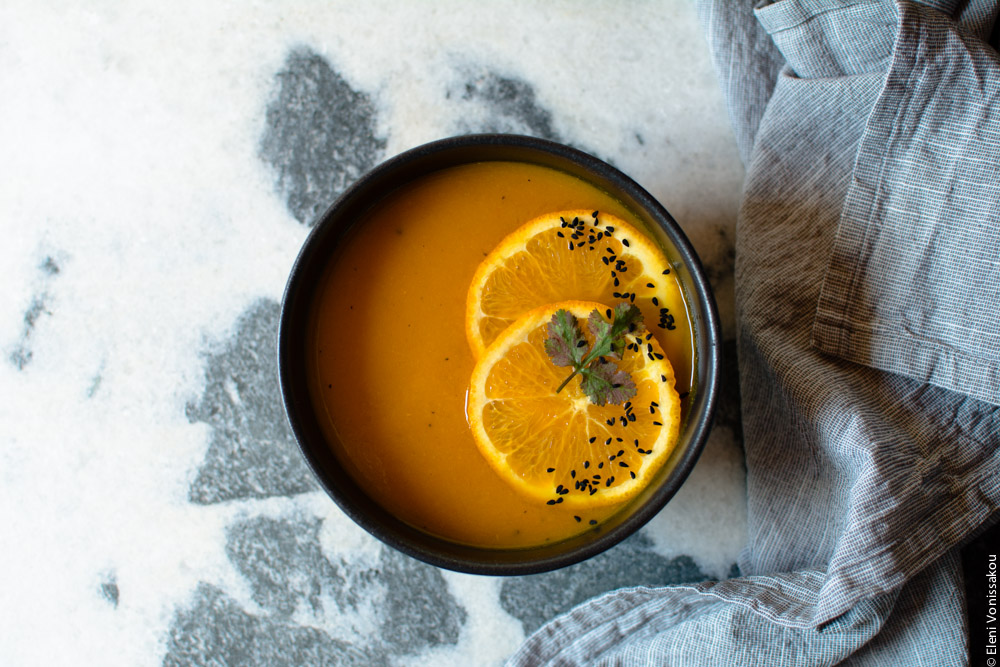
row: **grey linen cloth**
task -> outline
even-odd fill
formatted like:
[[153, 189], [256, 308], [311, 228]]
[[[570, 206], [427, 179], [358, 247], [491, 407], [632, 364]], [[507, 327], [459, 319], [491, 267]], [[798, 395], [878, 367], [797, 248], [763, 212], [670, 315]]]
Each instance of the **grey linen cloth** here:
[[722, 582], [616, 590], [582, 605], [537, 630], [510, 661], [514, 665], [962, 665], [969, 659], [959, 545], [979, 528], [996, 520], [1000, 501], [1000, 58], [989, 42], [998, 11], [993, 1], [783, 0], [755, 7], [745, 0], [703, 0], [699, 8], [747, 173], [737, 229], [736, 301], [748, 501], [748, 542], [738, 562], [742, 576]]

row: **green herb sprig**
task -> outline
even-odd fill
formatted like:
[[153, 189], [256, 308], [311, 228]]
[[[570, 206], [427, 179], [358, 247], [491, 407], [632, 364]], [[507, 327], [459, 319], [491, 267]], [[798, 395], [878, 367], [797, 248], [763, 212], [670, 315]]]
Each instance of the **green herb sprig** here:
[[589, 314], [587, 325], [595, 344], [590, 348], [576, 317], [564, 309], [557, 310], [547, 327], [549, 336], [545, 339], [545, 350], [554, 364], [561, 367], [572, 367], [572, 371], [557, 389], [557, 394], [577, 375], [581, 376], [581, 389], [595, 405], [624, 403], [637, 394], [637, 387], [628, 372], [619, 369], [609, 358], [621, 360], [626, 343], [626, 334], [637, 334], [643, 332], [643, 322], [641, 312], [634, 304], [622, 302], [609, 312], [609, 323], [596, 308]]

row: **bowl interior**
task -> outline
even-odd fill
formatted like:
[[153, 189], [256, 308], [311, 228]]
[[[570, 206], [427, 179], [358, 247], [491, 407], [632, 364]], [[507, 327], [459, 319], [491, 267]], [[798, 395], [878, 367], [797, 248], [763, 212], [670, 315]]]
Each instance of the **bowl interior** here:
[[[353, 520], [386, 544], [432, 565], [463, 572], [496, 575], [526, 574], [554, 569], [584, 560], [616, 544], [651, 519], [678, 490], [701, 452], [711, 426], [719, 373], [719, 329], [715, 303], [699, 260], [677, 223], [651, 195], [622, 173], [594, 157], [562, 145], [533, 138], [510, 135], [470, 135], [427, 144], [390, 159], [362, 178], [322, 215], [303, 246], [291, 272], [283, 300], [278, 339], [279, 378], [287, 417], [303, 454], [325, 490]], [[691, 390], [677, 446], [653, 482], [624, 509], [592, 530], [565, 541], [532, 548], [514, 549], [487, 549], [455, 543], [417, 530], [384, 510], [363, 491], [337, 460], [317, 419], [307, 384], [305, 340], [313, 305], [314, 291], [347, 231], [387, 193], [430, 172], [463, 164], [491, 160], [528, 162], [561, 170], [596, 185], [644, 219], [659, 237], [685, 294], [694, 331], [696, 354]]]

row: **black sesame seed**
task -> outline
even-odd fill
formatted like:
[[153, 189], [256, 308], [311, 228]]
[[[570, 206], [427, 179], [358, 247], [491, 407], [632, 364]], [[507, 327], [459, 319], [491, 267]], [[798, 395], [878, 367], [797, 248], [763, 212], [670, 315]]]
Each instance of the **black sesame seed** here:
[[596, 436], [591, 436], [593, 437], [590, 437], [588, 442], [592, 444], [593, 443], [597, 440]]
[[631, 480], [636, 478], [636, 475], [634, 471], [630, 471]]
[[619, 461], [619, 466], [621, 467], [628, 468], [629, 466], [626, 462], [622, 461]]
[[667, 380], [666, 376], [664, 375], [662, 375], [660, 376], [661, 382], [666, 382]]
[[624, 454], [624, 450], [622, 449], [617, 452], [616, 456], [620, 457]]
[[662, 426], [662, 423], [661, 423], [657, 421], [654, 421], [652, 422], [654, 426]]
[[626, 247], [630, 247], [630, 243], [629, 243], [628, 239], [622, 239], [622, 245]]
[[598, 522], [596, 520], [592, 519], [588, 521], [590, 525], [596, 525]]
[[576, 478], [576, 473], [575, 469], [570, 471], [570, 477], [574, 479]]
[[554, 472], [555, 470], [555, 468], [549, 467], [548, 469], [547, 467], [547, 472], [550, 473]]
[[585, 460], [583, 466], [585, 469], [589, 468], [590, 464], [589, 460]]
[[650, 288], [655, 288], [655, 286], [653, 283], [649, 282], [645, 285]]
[[[594, 495], [596, 492], [597, 494], [598, 488], [596, 487], [591, 487], [589, 494], [590, 495]], [[597, 523], [593, 521], [592, 521], [592, 523]]]
[[654, 296], [651, 300], [653, 305], [656, 306], [660, 305], [659, 304], [657, 297]]
[[548, 505], [552, 505], [556, 504], [556, 500], [550, 499], [551, 500], [547, 500], [546, 503]]
[[581, 523], [582, 519], [580, 516], [574, 515], [574, 517], [575, 521], [579, 523], [580, 521]]
[[611, 318], [612, 316], [612, 310], [607, 308], [606, 313], [607, 318]]
[[614, 233], [615, 229], [613, 226], [606, 226], [605, 229], [609, 234]]
[[670, 269], [668, 268], [663, 271], [662, 270], [662, 275], [666, 275], [670, 273]]
[[561, 238], [565, 238], [563, 232], [559, 231], [557, 232], [557, 236]]
[[574, 249], [574, 245], [572, 241], [571, 240], [568, 244], [568, 249], [572, 251]]
[[604, 463], [600, 461], [597, 467], [599, 469], [603, 468]]
[[602, 261], [605, 265], [609, 265], [609, 261], [607, 257], [601, 257]]
[[596, 210], [591, 213], [592, 217], [596, 219], [598, 218], [599, 212], [600, 211]]
[[607, 445], [611, 443], [612, 442], [612, 438], [610, 437], [608, 437], [605, 442], [605, 445]]
[[655, 353], [656, 358], [659, 360], [660, 360], [664, 359], [664, 355], [661, 353]]
[[560, 496], [559, 498], [555, 499], [555, 504], [557, 504], [562, 503], [564, 499]]

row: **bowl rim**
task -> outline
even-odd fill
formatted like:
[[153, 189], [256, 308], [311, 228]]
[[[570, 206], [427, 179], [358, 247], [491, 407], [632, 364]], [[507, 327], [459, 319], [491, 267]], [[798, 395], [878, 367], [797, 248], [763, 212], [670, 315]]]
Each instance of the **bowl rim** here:
[[[321, 488], [358, 525], [385, 544], [425, 563], [457, 572], [486, 575], [519, 575], [546, 572], [586, 560], [608, 549], [639, 530], [676, 494], [699, 458], [710, 433], [719, 391], [721, 364], [721, 333], [714, 295], [698, 255], [680, 226], [655, 197], [623, 172], [599, 158], [571, 146], [531, 136], [493, 133], [455, 136], [428, 142], [390, 157], [357, 179], [315, 220], [292, 265], [283, 293], [277, 335], [277, 372], [285, 416], [300, 451]], [[362, 508], [364, 493], [356, 484], [350, 490], [332, 483], [321, 472], [333, 457], [331, 447], [322, 452], [315, 445], [316, 424], [309, 423], [310, 404], [301, 357], [301, 327], [296, 326], [311, 299], [308, 280], [326, 261], [316, 253], [327, 244], [336, 244], [352, 225], [338, 220], [338, 214], [346, 208], [359, 208], [353, 220], [386, 193], [375, 186], [400, 173], [414, 172], [406, 181], [437, 169], [417, 166], [443, 161], [439, 168], [477, 161], [506, 160], [530, 161], [523, 156], [511, 157], [515, 153], [528, 153], [579, 168], [575, 176], [587, 178], [597, 187], [611, 186], [632, 201], [623, 203], [666, 234], [689, 281], [684, 298], [695, 301], [702, 329], [695, 327], [698, 385], [681, 434], [689, 433], [689, 442], [669, 474], [644, 502], [616, 524], [588, 538], [590, 531], [551, 545], [513, 549], [494, 549], [464, 545], [421, 531], [390, 515], [370, 497]], [[477, 160], [454, 160], [465, 153], [479, 153]], [[540, 159], [539, 164], [554, 166]]]

